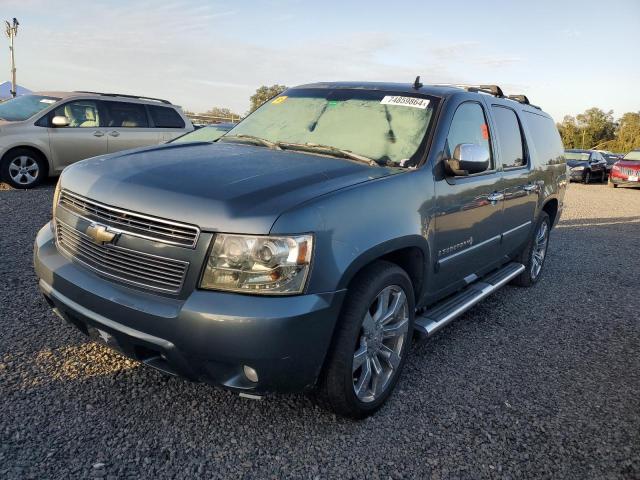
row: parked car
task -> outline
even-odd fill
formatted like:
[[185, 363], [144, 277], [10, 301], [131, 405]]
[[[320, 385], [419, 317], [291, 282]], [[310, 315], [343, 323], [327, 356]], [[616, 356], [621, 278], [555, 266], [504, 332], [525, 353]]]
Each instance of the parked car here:
[[594, 178], [602, 182], [606, 182], [607, 176], [607, 162], [601, 153], [593, 150], [571, 149], [565, 151], [565, 156], [569, 172], [569, 181], [580, 181], [586, 184], [590, 183]]
[[43, 92], [17, 97], [0, 105], [0, 177], [16, 188], [33, 188], [48, 176], [58, 175], [67, 166], [79, 160], [132, 148], [162, 143], [193, 129], [190, 121], [185, 117], [180, 108], [165, 100], [114, 94], [87, 92]]
[[615, 188], [619, 186], [640, 186], [640, 149], [636, 149], [628, 153], [625, 157], [614, 164], [609, 179], [609, 186]]
[[319, 83], [289, 89], [255, 111], [215, 143], [170, 144], [86, 160], [64, 170], [55, 192], [53, 218], [37, 235], [34, 260], [40, 288], [54, 311], [82, 332], [157, 370], [219, 385], [253, 398], [269, 392], [308, 391], [323, 405], [339, 414], [360, 419], [375, 412], [389, 397], [405, 364], [414, 333], [427, 338], [506, 283], [533, 286], [541, 277], [551, 230], [560, 218], [567, 181], [563, 147], [553, 119], [522, 96], [506, 99], [497, 86], [422, 86], [417, 78], [414, 84], [356, 83]]
[[168, 143], [202, 142], [213, 142], [232, 129], [237, 124], [233, 123], [221, 123], [219, 124], [215, 124], [204, 126], [193, 131], [172, 139]]

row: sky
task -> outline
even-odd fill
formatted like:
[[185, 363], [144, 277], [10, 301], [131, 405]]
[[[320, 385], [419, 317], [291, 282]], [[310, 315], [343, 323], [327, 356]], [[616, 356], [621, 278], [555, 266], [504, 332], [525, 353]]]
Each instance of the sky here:
[[[628, 111], [640, 111], [640, 0], [592, 0], [482, 1], [357, 1], [249, 0], [245, 1], [189, 0], [0, 0], [1, 20], [17, 17], [21, 25], [16, 40], [17, 83], [33, 90], [84, 90], [126, 93], [165, 98], [192, 111], [201, 112], [218, 105], [244, 114], [249, 106], [249, 97], [261, 85], [283, 84], [290, 86], [318, 81], [346, 80], [410, 82], [420, 74], [424, 83], [487, 83], [500, 85], [508, 94], [524, 94], [558, 120], [594, 106], [613, 111], [616, 118]], [[7, 55], [0, 55], [0, 81], [10, 78], [8, 47], [4, 38]]]

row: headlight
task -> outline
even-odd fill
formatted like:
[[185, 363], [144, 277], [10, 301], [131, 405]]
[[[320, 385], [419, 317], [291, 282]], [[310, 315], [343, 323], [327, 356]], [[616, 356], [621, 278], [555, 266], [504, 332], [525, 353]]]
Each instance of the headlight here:
[[571, 170], [574, 171], [581, 171], [585, 169], [585, 167], [583, 166], [575, 166], [577, 167], [572, 167]]
[[57, 207], [60, 195], [61, 188], [61, 184], [60, 179], [59, 179], [56, 185], [53, 198], [52, 215], [52, 225], [56, 226], [55, 225], [56, 219], [56, 215]]
[[303, 290], [310, 268], [312, 253], [313, 239], [312, 235], [284, 236], [253, 236], [226, 234], [217, 234], [206, 265], [201, 282], [201, 288], [247, 293], [271, 295], [300, 294]]

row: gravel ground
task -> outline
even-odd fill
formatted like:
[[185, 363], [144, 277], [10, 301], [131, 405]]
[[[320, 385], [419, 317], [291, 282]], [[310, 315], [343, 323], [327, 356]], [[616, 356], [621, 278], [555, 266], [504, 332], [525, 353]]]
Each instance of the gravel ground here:
[[508, 287], [491, 297], [429, 341], [416, 345], [393, 398], [375, 417], [359, 423], [338, 418], [315, 407], [305, 396], [279, 396], [255, 402], [203, 385], [165, 377], [90, 341], [55, 317], [39, 295], [31, 264], [33, 237], [50, 216], [52, 184], [31, 192], [0, 190], [0, 478], [340, 478], [573, 478], [577, 479], [640, 478], [640, 334], [638, 285], [640, 268], [640, 191], [573, 184], [569, 189], [562, 223], [553, 233], [543, 280], [531, 290]]

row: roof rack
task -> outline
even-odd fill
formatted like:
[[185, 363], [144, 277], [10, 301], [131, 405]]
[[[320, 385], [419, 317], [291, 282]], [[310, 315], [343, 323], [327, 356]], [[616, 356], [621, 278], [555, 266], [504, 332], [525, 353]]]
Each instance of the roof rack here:
[[541, 111], [541, 107], [531, 104], [527, 96], [522, 94], [517, 94], [519, 95], [510, 95], [506, 98], [516, 101], [522, 104], [528, 105]]
[[133, 95], [125, 94], [109, 93], [88, 91], [75, 91], [75, 93], [91, 94], [96, 95], [106, 96], [113, 97], [117, 97], [130, 98], [142, 100], [148, 100], [155, 101], [171, 105], [171, 103], [167, 100], [157, 98], [142, 96]]
[[497, 85], [480, 85], [458, 84], [439, 84], [436, 86], [446, 86], [462, 88], [470, 92], [476, 92], [489, 94], [499, 98], [504, 98], [505, 96], [502, 89]]

